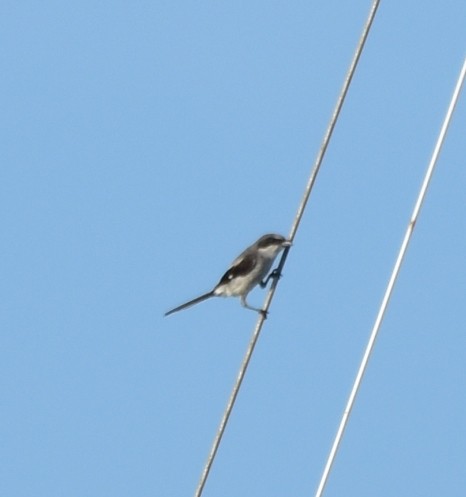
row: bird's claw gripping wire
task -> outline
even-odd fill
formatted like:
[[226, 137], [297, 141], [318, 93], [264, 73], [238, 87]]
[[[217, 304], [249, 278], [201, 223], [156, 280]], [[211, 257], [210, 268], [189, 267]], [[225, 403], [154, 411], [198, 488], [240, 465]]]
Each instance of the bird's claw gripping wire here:
[[262, 316], [264, 320], [266, 320], [268, 316], [268, 311], [266, 310], [262, 309], [260, 310], [259, 311], [259, 312]]

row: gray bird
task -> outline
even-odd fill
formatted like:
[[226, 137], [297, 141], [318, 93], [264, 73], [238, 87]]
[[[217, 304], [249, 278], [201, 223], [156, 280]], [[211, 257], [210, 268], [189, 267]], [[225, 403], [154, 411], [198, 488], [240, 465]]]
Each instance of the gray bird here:
[[222, 277], [219, 282], [211, 291], [170, 310], [164, 314], [166, 316], [187, 308], [215, 296], [228, 297], [240, 297], [241, 304], [248, 309], [263, 313], [262, 309], [256, 308], [251, 306], [247, 303], [246, 298], [250, 291], [258, 284], [262, 287], [266, 286], [270, 278], [279, 276], [275, 270], [268, 274], [276, 257], [283, 248], [291, 246], [291, 242], [284, 237], [278, 234], [267, 234], [258, 239], [257, 241], [242, 252], [233, 262], [230, 267]]

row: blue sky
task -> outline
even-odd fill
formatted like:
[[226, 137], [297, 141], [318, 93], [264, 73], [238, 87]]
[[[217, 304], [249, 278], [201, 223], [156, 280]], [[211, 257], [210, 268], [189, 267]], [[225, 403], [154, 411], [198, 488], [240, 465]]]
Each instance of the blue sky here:
[[[0, 494], [10, 497], [192, 496], [257, 318], [234, 299], [215, 299], [166, 319], [164, 311], [211, 288], [240, 251], [266, 231], [287, 234], [370, 6], [369, 1], [324, 2], [34, 2], [4, 2], [0, 10], [2, 163], [0, 189], [3, 234], [2, 243], [0, 378]], [[461, 0], [423, 3], [394, 1], [382, 3], [246, 377], [203, 496], [312, 496], [318, 483], [465, 54], [466, 3]], [[465, 161], [466, 97], [462, 95], [358, 399], [325, 493], [329, 496], [464, 495], [466, 451], [466, 319], [464, 311], [466, 288], [466, 176]], [[259, 306], [265, 294], [258, 289], [249, 296]]]

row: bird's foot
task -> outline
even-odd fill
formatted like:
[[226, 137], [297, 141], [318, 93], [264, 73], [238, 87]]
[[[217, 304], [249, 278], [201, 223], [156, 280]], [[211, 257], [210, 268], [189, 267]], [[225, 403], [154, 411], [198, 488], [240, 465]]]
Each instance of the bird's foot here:
[[259, 283], [261, 288], [265, 288], [267, 285], [270, 279], [278, 279], [282, 276], [281, 275], [279, 272], [278, 268], [275, 268], [266, 278]]
[[266, 320], [268, 316], [268, 311], [264, 310], [265, 309], [260, 309], [259, 311], [259, 315], [260, 313], [265, 321]]

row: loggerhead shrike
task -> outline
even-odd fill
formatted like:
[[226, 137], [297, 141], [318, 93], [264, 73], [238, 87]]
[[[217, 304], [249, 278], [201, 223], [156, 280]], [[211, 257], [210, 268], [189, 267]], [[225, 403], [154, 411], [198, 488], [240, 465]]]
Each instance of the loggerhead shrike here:
[[249, 292], [258, 284], [263, 288], [267, 284], [269, 279], [278, 276], [275, 270], [267, 276], [275, 258], [282, 249], [291, 245], [291, 242], [282, 236], [277, 234], [267, 234], [258, 239], [255, 243], [242, 252], [233, 262], [230, 267], [220, 280], [218, 284], [210, 291], [165, 313], [166, 316], [192, 306], [214, 296], [231, 297], [240, 297], [241, 303], [244, 307], [258, 312], [263, 313], [262, 309], [254, 308], [247, 303], [246, 298]]

